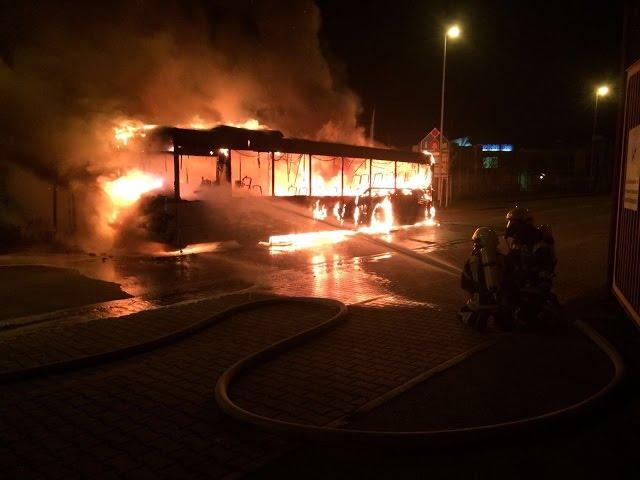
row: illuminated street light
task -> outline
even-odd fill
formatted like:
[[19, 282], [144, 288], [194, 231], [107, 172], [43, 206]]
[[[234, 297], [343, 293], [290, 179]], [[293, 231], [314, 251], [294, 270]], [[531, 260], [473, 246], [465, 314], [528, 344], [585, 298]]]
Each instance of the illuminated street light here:
[[455, 38], [459, 37], [461, 31], [458, 25], [452, 25], [447, 31], [447, 36], [451, 38]]
[[597, 173], [597, 163], [595, 157], [595, 142], [597, 127], [597, 120], [598, 104], [599, 98], [607, 96], [610, 92], [610, 88], [606, 85], [602, 85], [597, 87], [595, 91], [595, 101], [593, 123], [592, 135], [591, 144], [591, 151], [589, 169], [590, 169], [589, 173], [592, 189], [595, 185], [595, 176]]
[[441, 163], [443, 158], [442, 145], [442, 140], [444, 136], [444, 116], [445, 94], [446, 65], [447, 47], [447, 38], [457, 39], [460, 36], [461, 30], [458, 25], [451, 25], [446, 31], [444, 38], [443, 66], [442, 81], [441, 104], [440, 127], [439, 149], [440, 161]]

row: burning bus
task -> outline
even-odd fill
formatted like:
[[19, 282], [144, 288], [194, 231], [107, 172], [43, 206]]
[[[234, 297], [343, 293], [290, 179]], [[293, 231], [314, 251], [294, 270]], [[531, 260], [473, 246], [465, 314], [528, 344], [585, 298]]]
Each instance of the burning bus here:
[[[208, 130], [160, 127], [144, 130], [145, 152], [142, 169], [151, 176], [146, 191], [152, 191], [160, 183], [153, 183], [153, 179], [161, 178], [164, 185], [173, 183], [173, 193], [163, 200], [177, 206], [196, 200], [210, 190], [225, 191], [231, 197], [263, 197], [280, 198], [307, 207], [313, 218], [354, 229], [386, 234], [396, 225], [430, 224], [434, 223], [435, 211], [432, 202], [432, 170], [434, 162], [431, 154], [371, 147], [288, 138], [278, 131], [262, 129], [256, 130], [226, 126], [219, 126]], [[156, 229], [169, 233], [169, 243], [180, 244], [177, 232], [167, 227], [171, 219], [165, 218]]]

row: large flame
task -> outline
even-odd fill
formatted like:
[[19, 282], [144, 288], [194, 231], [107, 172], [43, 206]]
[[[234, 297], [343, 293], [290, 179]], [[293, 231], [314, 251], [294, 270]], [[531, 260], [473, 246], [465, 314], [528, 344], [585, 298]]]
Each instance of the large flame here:
[[[435, 225], [435, 210], [430, 204], [431, 167], [426, 163], [396, 163], [391, 161], [377, 160], [343, 159], [339, 157], [313, 156], [313, 163], [307, 155], [273, 152], [275, 174], [273, 195], [278, 196], [300, 195], [318, 197], [355, 197], [355, 207], [349, 209], [351, 218], [345, 218], [347, 204], [342, 200], [330, 202], [315, 199], [312, 208], [312, 217], [317, 220], [334, 221], [342, 225], [352, 225], [353, 230], [337, 230], [272, 236], [267, 244], [287, 250], [340, 242], [359, 232], [370, 234], [388, 234], [394, 229], [410, 227], [395, 225], [391, 195], [392, 191], [412, 196], [415, 190], [422, 190], [429, 204], [425, 209], [424, 220], [418, 220], [415, 226]], [[110, 223], [115, 220], [121, 210], [134, 204], [146, 193], [163, 187], [165, 179], [161, 176], [134, 169], [116, 179], [104, 181], [102, 185], [111, 202]], [[114, 132], [116, 143], [119, 147], [127, 146], [134, 138], [146, 136], [146, 132], [156, 127], [136, 120], [126, 120], [119, 123]], [[241, 123], [226, 122], [227, 125], [251, 129], [269, 128], [253, 118]], [[192, 122], [182, 127], [206, 129], [219, 125], [194, 116]], [[226, 156], [231, 152], [221, 147], [218, 152]], [[366, 225], [362, 221], [365, 216], [369, 219]], [[256, 164], [260, 166], [260, 155]]]
[[[157, 125], [151, 124], [146, 124], [138, 120], [130, 119], [120, 120], [114, 128], [114, 137], [117, 148], [127, 147], [130, 141], [138, 137], [146, 137], [148, 131], [157, 128]], [[218, 122], [206, 122], [196, 115], [189, 124], [178, 124], [177, 128], [187, 128], [203, 130], [213, 128], [222, 125], [227, 125], [252, 130], [262, 130], [269, 129], [268, 125], [261, 124], [257, 119], [249, 119], [243, 122], [238, 123], [228, 122], [224, 123]]]
[[383, 200], [376, 204], [372, 212], [371, 217], [370, 226], [362, 227], [358, 230], [368, 233], [381, 233], [386, 234], [390, 233], [393, 226], [394, 221], [391, 201], [387, 195]]
[[147, 173], [137, 169], [132, 169], [124, 175], [112, 180], [102, 180], [102, 187], [107, 194], [111, 203], [111, 210], [110, 221], [114, 221], [122, 209], [132, 205], [140, 199], [146, 193], [162, 188], [164, 184], [164, 178], [158, 175]]
[[199, 116], [197, 116], [192, 118], [191, 122], [185, 125], [178, 125], [179, 128], [188, 128], [201, 130], [210, 129], [223, 125], [252, 130], [262, 130], [269, 129], [268, 126], [261, 123], [256, 119], [250, 118], [243, 122], [212, 122], [204, 120]]
[[156, 125], [146, 124], [136, 120], [124, 120], [119, 122], [117, 126], [114, 127], [114, 136], [117, 148], [126, 147], [129, 143], [129, 141], [137, 137], [146, 137], [146, 132], [157, 127]]
[[[308, 248], [334, 244], [342, 242], [359, 233], [382, 235], [390, 234], [394, 230], [425, 226], [433, 226], [437, 225], [435, 218], [435, 209], [432, 205], [425, 208], [425, 219], [414, 224], [398, 226], [394, 225], [393, 206], [389, 195], [381, 198], [379, 202], [374, 205], [369, 225], [358, 225], [362, 205], [358, 204], [359, 198], [356, 198], [356, 205], [353, 215], [353, 223], [355, 228], [351, 230], [329, 230], [292, 234], [270, 236], [269, 241], [260, 244], [270, 247], [273, 253], [285, 251], [294, 251]], [[314, 204], [313, 217], [318, 220], [323, 220], [327, 218], [328, 209], [317, 200]], [[336, 219], [342, 225], [345, 220], [344, 216], [345, 206], [340, 202], [335, 202], [333, 209], [333, 213]]]

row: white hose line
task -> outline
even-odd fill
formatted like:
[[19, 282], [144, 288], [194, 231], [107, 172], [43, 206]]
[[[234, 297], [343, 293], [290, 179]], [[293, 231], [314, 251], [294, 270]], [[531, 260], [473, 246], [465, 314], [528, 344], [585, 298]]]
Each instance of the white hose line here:
[[273, 431], [305, 440], [342, 443], [355, 441], [365, 443], [387, 443], [406, 442], [429, 443], [440, 445], [470, 441], [486, 437], [516, 433], [523, 430], [566, 419], [585, 412], [594, 407], [609, 394], [620, 382], [624, 374], [624, 364], [620, 355], [607, 341], [590, 327], [581, 321], [576, 321], [576, 327], [596, 344], [609, 358], [614, 368], [614, 375], [610, 382], [596, 393], [570, 406], [535, 416], [513, 421], [463, 428], [420, 431], [384, 431], [356, 430], [317, 426], [274, 419], [257, 414], [239, 406], [229, 397], [229, 389], [235, 379], [257, 365], [264, 363], [337, 325], [345, 313], [342, 309], [338, 314], [322, 324], [290, 337], [263, 349], [239, 361], [224, 372], [217, 382], [215, 390], [215, 398], [218, 405], [223, 411], [239, 420]]

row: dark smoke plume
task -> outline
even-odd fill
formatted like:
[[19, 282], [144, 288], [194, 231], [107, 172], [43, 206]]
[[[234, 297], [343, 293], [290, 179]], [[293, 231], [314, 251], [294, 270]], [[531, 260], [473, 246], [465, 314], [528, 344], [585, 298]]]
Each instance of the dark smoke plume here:
[[113, 151], [113, 130], [122, 120], [133, 119], [149, 124], [170, 125], [241, 123], [252, 118], [287, 135], [350, 142], [363, 142], [363, 133], [356, 120], [361, 105], [352, 91], [336, 83], [319, 46], [320, 13], [312, 1], [241, 1], [196, 2], [134, 0], [89, 2], [69, 1], [5, 1], [1, 2], [0, 31], [4, 32], [0, 45], [0, 129], [3, 146], [0, 163], [24, 169], [43, 179], [88, 190], [95, 187], [97, 177], [118, 170], [121, 160]]

